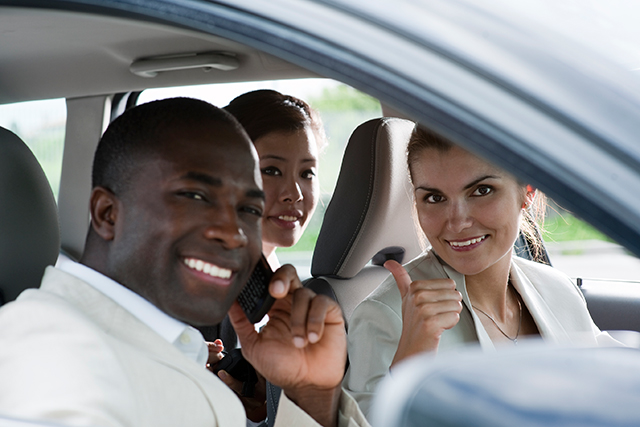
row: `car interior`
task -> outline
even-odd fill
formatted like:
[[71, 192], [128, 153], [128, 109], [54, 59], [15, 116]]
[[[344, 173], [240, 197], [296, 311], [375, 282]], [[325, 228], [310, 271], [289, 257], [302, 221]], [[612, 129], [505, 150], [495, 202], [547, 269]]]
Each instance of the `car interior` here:
[[334, 193], [327, 209], [314, 251], [311, 270], [312, 276], [306, 285], [318, 293], [327, 294], [340, 303], [347, 323], [356, 305], [377, 287], [389, 274], [381, 265], [389, 258], [404, 263], [420, 254], [426, 246], [426, 240], [422, 241], [412, 220], [412, 198], [405, 157], [406, 144], [413, 128], [413, 122], [397, 118], [382, 118], [368, 121], [357, 128], [349, 140]]
[[[35, 7], [20, 7], [0, 2], [0, 23], [2, 41], [0, 45], [0, 104], [10, 105], [34, 100], [65, 99], [66, 115], [63, 158], [57, 202], [40, 166], [23, 141], [25, 137], [0, 128], [0, 233], [0, 305], [14, 300], [23, 289], [38, 287], [45, 266], [54, 264], [59, 253], [77, 260], [82, 252], [89, 223], [88, 207], [92, 158], [99, 139], [109, 122], [127, 108], [136, 105], [139, 94], [146, 89], [204, 84], [332, 77], [324, 67], [302, 66], [278, 57], [242, 40], [145, 18], [135, 19], [135, 12], [126, 17], [99, 13], [99, 8], [75, 9], [71, 6], [51, 9], [34, 2]], [[391, 116], [370, 120], [354, 129], [344, 154], [337, 184], [327, 208], [311, 262], [311, 277], [305, 284], [317, 292], [329, 295], [340, 304], [347, 322], [356, 305], [380, 284], [389, 273], [381, 266], [387, 258], [407, 262], [422, 252], [428, 243], [416, 231], [412, 213], [411, 189], [406, 168], [405, 148], [414, 123], [384, 104], [382, 109]], [[632, 345], [639, 346], [640, 320], [640, 288], [637, 282], [577, 278], [596, 324], [603, 330], [626, 331], [615, 336]], [[521, 251], [527, 243], [520, 242]]]
[[41, 281], [45, 266], [55, 264], [60, 248], [60, 237], [56, 203], [48, 181], [39, 163], [27, 146], [19, 137], [4, 128], [0, 128], [0, 192], [2, 209], [0, 209], [0, 233], [2, 240], [0, 247], [0, 282], [3, 286], [0, 290], [0, 304], [13, 300], [27, 287], [37, 287]]

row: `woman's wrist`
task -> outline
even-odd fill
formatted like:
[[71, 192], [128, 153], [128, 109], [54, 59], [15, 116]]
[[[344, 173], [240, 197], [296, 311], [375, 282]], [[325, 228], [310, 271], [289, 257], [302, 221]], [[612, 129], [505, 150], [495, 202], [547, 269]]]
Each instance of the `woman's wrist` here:
[[409, 344], [405, 345], [401, 337], [401, 339], [396, 352], [392, 361], [391, 366], [392, 367], [404, 360], [414, 355], [427, 352], [432, 353], [430, 352], [436, 353], [437, 352], [439, 340], [434, 343], [430, 343], [431, 340], [411, 340], [409, 341], [419, 342], [422, 344], [420, 346]]

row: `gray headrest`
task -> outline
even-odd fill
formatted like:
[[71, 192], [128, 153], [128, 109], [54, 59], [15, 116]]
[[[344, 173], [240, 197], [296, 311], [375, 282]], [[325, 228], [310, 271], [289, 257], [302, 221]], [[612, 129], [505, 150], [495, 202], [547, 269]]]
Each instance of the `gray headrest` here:
[[313, 256], [311, 272], [314, 277], [323, 276], [350, 278], [354, 276], [382, 249], [395, 246], [404, 248], [405, 262], [420, 254], [422, 249], [418, 235], [412, 219], [412, 190], [406, 164], [406, 147], [414, 126], [413, 122], [396, 118], [381, 118], [366, 122], [356, 129], [350, 139], [346, 149], [335, 191], [326, 212]]
[[19, 137], [0, 126], [0, 293], [0, 304], [14, 300], [23, 289], [39, 286], [45, 267], [55, 263], [60, 249], [60, 235], [56, 203], [47, 179], [34, 155]]

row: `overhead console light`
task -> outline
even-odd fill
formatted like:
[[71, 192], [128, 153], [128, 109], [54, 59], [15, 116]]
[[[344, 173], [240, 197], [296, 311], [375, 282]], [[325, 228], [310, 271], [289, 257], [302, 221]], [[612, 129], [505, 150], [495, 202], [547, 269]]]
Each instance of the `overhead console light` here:
[[186, 54], [167, 56], [146, 58], [134, 61], [129, 68], [132, 73], [141, 77], [151, 78], [156, 76], [161, 72], [202, 68], [205, 72], [214, 69], [225, 71], [235, 70], [239, 67], [239, 63], [234, 54], [217, 52], [204, 53]]

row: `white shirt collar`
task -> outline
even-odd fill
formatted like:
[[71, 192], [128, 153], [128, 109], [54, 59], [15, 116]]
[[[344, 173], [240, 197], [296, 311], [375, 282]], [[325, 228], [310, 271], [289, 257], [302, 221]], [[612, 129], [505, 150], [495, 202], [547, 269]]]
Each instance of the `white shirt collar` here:
[[201, 333], [194, 328], [172, 317], [165, 313], [143, 297], [108, 277], [82, 264], [73, 261], [67, 257], [60, 255], [56, 267], [84, 281], [120, 305], [139, 320], [176, 347], [190, 358], [202, 365], [206, 363], [208, 356], [208, 351]]

